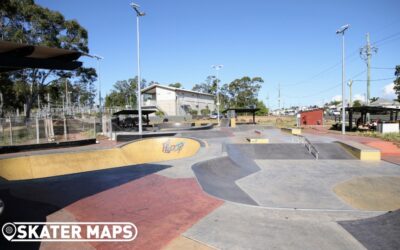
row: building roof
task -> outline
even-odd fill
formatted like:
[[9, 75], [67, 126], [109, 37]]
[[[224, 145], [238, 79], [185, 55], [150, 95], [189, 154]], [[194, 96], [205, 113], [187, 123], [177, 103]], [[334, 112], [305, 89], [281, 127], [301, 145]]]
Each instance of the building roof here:
[[201, 95], [204, 95], [214, 97], [214, 95], [206, 93], [204, 93], [196, 91], [189, 90], [178, 88], [173, 87], [169, 86], [161, 85], [157, 84], [153, 84], [153, 85], [147, 87], [141, 90], [142, 93], [144, 93], [150, 90], [158, 87], [161, 88], [173, 91], [184, 92]]
[[345, 107], [346, 111], [354, 112], [358, 112], [376, 114], [383, 113], [389, 111], [394, 111], [399, 112], [400, 110], [399, 108], [380, 107], [375, 106], [362, 106], [358, 107]]
[[324, 111], [324, 109], [322, 108], [315, 108], [317, 109], [313, 109], [301, 111], [299, 113], [316, 112], [314, 111]]
[[26, 68], [56, 69], [59, 70], [73, 70], [83, 65], [82, 62], [76, 61], [82, 54], [81, 52], [73, 50], [69, 50], [57, 48], [53, 48], [42, 46], [37, 46], [18, 43], [4, 41], [0, 41], [0, 72], [4, 72], [18, 70]]

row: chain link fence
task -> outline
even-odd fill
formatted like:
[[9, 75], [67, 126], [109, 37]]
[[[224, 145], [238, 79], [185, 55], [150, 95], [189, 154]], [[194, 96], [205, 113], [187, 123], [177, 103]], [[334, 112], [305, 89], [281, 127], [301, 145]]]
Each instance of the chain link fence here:
[[0, 118], [0, 146], [19, 145], [36, 144], [54, 142], [70, 141], [94, 138], [96, 137], [96, 133], [99, 129], [99, 121], [96, 121], [96, 118], [81, 118], [77, 119], [72, 117], [68, 118], [36, 118], [14, 117], [10, 117], [6, 118]]

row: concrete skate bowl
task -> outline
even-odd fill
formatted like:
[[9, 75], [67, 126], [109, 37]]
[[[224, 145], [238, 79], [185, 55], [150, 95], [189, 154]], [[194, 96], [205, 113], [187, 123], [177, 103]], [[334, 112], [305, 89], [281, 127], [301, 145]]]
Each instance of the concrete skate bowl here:
[[[287, 143], [280, 144], [228, 144], [224, 146], [228, 156], [213, 159], [195, 164], [191, 167], [204, 191], [213, 196], [228, 201], [266, 207], [317, 209], [333, 209], [344, 210], [352, 208], [340, 200], [330, 188], [339, 181], [333, 178], [325, 183], [318, 178], [334, 174], [335, 170], [331, 162], [342, 162], [343, 168], [355, 162], [361, 166], [361, 162], [339, 145], [335, 143], [318, 143], [314, 145], [320, 152], [320, 160], [315, 160], [314, 156], [310, 154], [303, 144]], [[348, 178], [344, 173], [340, 178]], [[314, 188], [312, 183], [314, 179], [316, 183]], [[355, 171], [350, 168], [350, 172]]]
[[233, 137], [234, 135], [232, 131], [227, 131], [209, 130], [204, 130], [200, 131], [182, 131], [181, 130], [180, 135], [186, 137], [190, 137], [204, 139], [209, 139], [224, 138]]
[[208, 130], [213, 128], [213, 124], [211, 124], [211, 123], [198, 126], [195, 125], [195, 123], [180, 123], [176, 122], [178, 123], [164, 123], [156, 124], [155, 127], [160, 131], [172, 131], [199, 130]]
[[195, 139], [179, 137], [159, 137], [139, 140], [129, 143], [117, 148], [76, 152], [60, 153], [41, 155], [33, 155], [14, 158], [0, 159], [0, 176], [8, 180], [24, 180], [48, 177], [85, 172], [120, 167], [136, 165], [146, 163], [151, 163], [183, 158], [195, 155], [204, 144], [200, 141]]

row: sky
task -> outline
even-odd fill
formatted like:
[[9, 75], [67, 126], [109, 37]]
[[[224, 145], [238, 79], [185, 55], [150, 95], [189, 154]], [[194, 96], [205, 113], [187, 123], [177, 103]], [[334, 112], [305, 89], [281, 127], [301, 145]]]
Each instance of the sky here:
[[[195, 84], [204, 82], [208, 75], [216, 75], [211, 65], [220, 64], [224, 65], [219, 74], [222, 83], [228, 83], [243, 76], [262, 77], [265, 81], [257, 97], [273, 109], [278, 108], [278, 89], [280, 85], [281, 99], [280, 105], [285, 107], [301, 105], [317, 105], [341, 98], [341, 88], [342, 70], [341, 64], [342, 48], [342, 37], [335, 34], [336, 30], [345, 24], [350, 24], [349, 30], [345, 32], [346, 72], [346, 80], [353, 79], [353, 99], [363, 99], [366, 92], [366, 64], [359, 54], [359, 49], [366, 45], [366, 32], [370, 33], [371, 44], [379, 49], [377, 53], [372, 55], [371, 66], [371, 97], [395, 98], [391, 86], [395, 66], [400, 64], [400, 18], [398, 14], [400, 0], [366, 0], [362, 1], [348, 0], [323, 1], [307, 0], [284, 0], [276, 1], [254, 0], [241, 1], [231, 0], [171, 0], [167, 1], [135, 0], [147, 15], [140, 18], [141, 72], [142, 78], [164, 84], [179, 82], [187, 89], [191, 89]], [[124, 80], [137, 76], [136, 51], [136, 14], [129, 6], [130, 0], [58, 0], [35, 0], [39, 5], [61, 12], [67, 19], [75, 19], [88, 31], [90, 53], [100, 55], [104, 57], [100, 64], [100, 75], [103, 95], [110, 92], [114, 83], [119, 80]], [[85, 66], [96, 67], [94, 59], [82, 58]], [[350, 91], [346, 88], [347, 96]]]

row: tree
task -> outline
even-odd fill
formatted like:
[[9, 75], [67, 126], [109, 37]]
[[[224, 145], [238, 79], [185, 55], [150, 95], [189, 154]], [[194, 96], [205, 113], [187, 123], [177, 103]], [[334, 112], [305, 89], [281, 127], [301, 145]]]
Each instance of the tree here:
[[217, 77], [213, 76], [207, 76], [207, 77], [204, 83], [197, 84], [191, 89], [194, 91], [195, 91], [208, 94], [216, 95], [217, 87], [217, 85], [220, 81], [215, 78]]
[[339, 106], [337, 105], [341, 104], [341, 101], [335, 100], [332, 101], [328, 104], [330, 105]]
[[354, 101], [352, 106], [354, 107], [358, 107], [362, 106], [362, 105], [360, 100], [356, 100]]
[[370, 103], [372, 103], [378, 100], [380, 98], [378, 97], [373, 97], [371, 98], [370, 99]]
[[169, 84], [170, 87], [178, 88], [182, 88], [182, 84], [178, 82], [177, 83]]
[[[137, 77], [126, 80], [118, 81], [113, 85], [114, 91], [113, 89], [111, 93], [110, 94], [106, 96], [105, 105], [107, 107], [122, 107], [127, 105], [134, 106], [137, 104], [137, 83], [138, 79]], [[141, 85], [141, 89], [145, 88], [146, 86], [146, 80], [142, 79]]]
[[251, 78], [246, 76], [239, 79], [236, 79], [228, 85], [224, 87], [226, 90], [229, 101], [230, 106], [233, 106], [238, 108], [243, 107], [247, 107], [251, 105], [257, 105], [257, 99], [258, 93], [261, 87], [261, 84], [265, 81], [261, 77], [257, 77]]
[[395, 73], [396, 79], [394, 81], [394, 89], [397, 96], [397, 100], [400, 101], [400, 65], [397, 65], [395, 69]]
[[[75, 20], [65, 20], [62, 14], [56, 11], [52, 11], [35, 4], [34, 0], [2, 0], [0, 3], [0, 22], [1, 38], [4, 40], [33, 45], [38, 45], [75, 50], [84, 53], [88, 53], [88, 32]], [[79, 83], [79, 90], [82, 95], [86, 95], [87, 103], [92, 104], [94, 103], [95, 90], [93, 84], [97, 76], [96, 71], [92, 68], [86, 68], [82, 67], [77, 70], [70, 72], [59, 70], [26, 69], [9, 73], [2, 73], [2, 79], [7, 78], [14, 83], [15, 96], [19, 103], [14, 103], [6, 98], [7, 105], [16, 105], [13, 107], [20, 107], [26, 104], [27, 108], [27, 117], [30, 117], [32, 107], [36, 105], [38, 96], [42, 99], [49, 86], [63, 79], [71, 79], [75, 83]]]
[[256, 115], [261, 116], [263, 116], [268, 115], [269, 111], [269, 109], [267, 108], [262, 100], [258, 100], [257, 103], [256, 107], [261, 110], [256, 112]]

